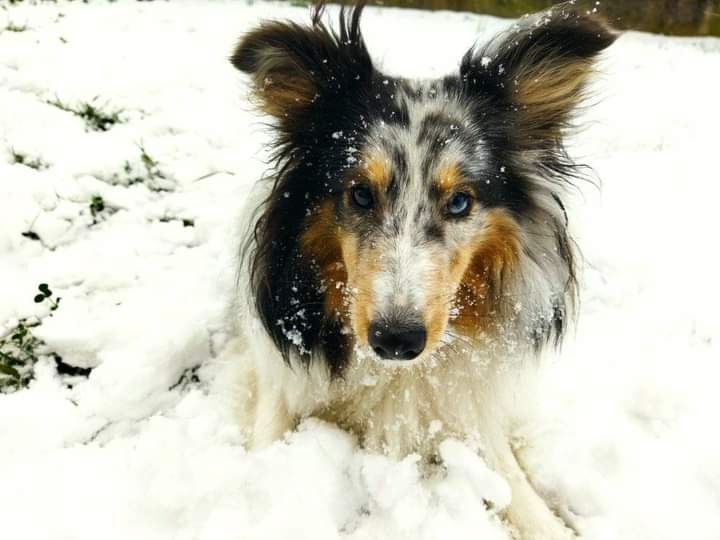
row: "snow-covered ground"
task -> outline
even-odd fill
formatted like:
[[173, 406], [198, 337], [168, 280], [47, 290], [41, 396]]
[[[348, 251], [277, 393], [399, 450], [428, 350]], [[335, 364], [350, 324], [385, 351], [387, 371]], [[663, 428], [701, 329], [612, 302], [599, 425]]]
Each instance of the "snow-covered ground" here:
[[[0, 6], [0, 37], [0, 329], [12, 330], [23, 317], [43, 319], [32, 331], [68, 364], [93, 369], [88, 379], [59, 377], [52, 359], [41, 360], [30, 388], [0, 397], [0, 535], [14, 539], [258, 539], [262, 538], [501, 539], [508, 537], [481, 501], [502, 499], [506, 487], [463, 445], [450, 441], [443, 448], [448, 477], [421, 479], [414, 457], [397, 462], [359, 450], [350, 435], [311, 419], [286, 440], [262, 451], [247, 452], [215, 386], [219, 354], [231, 333], [236, 224], [246, 191], [263, 170], [262, 147], [267, 135], [245, 99], [245, 84], [226, 59], [238, 35], [266, 16], [307, 19], [307, 10], [273, 4], [198, 2], [41, 3]], [[592, 164], [603, 181], [601, 190], [585, 185], [572, 213], [585, 258], [583, 301], [578, 330], [559, 357], [546, 359], [540, 403], [523, 429], [525, 461], [539, 484], [589, 539], [720, 539], [720, 354], [717, 239], [719, 224], [720, 40], [667, 38], [628, 32], [609, 50], [597, 88], [602, 101], [584, 114], [589, 128], [577, 138], [572, 152]], [[509, 22], [462, 14], [370, 9], [363, 24], [372, 54], [389, 72], [411, 76], [438, 76], [455, 68], [464, 49]], [[89, 130], [86, 121], [69, 111], [90, 103], [121, 120], [106, 131]], [[61, 305], [33, 302], [39, 283], [48, 283]]]

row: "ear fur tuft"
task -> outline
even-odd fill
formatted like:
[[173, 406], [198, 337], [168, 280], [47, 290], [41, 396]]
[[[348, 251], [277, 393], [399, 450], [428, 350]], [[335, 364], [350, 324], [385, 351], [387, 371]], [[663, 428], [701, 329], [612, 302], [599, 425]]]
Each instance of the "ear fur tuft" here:
[[481, 50], [471, 49], [462, 60], [460, 74], [466, 90], [503, 103], [506, 108], [515, 113], [517, 139], [524, 141], [531, 146], [542, 145], [560, 138], [575, 109], [583, 100], [587, 83], [593, 71], [593, 64], [599, 54], [614, 42], [617, 36], [600, 17], [577, 9], [567, 3], [559, 5], [497, 37]]
[[355, 91], [371, 79], [373, 67], [360, 30], [360, 19], [365, 5], [361, 4], [349, 9], [341, 7], [339, 19], [339, 31], [332, 30], [322, 22], [324, 7], [322, 3], [315, 8], [309, 26], [288, 22], [275, 21], [264, 23], [241, 38], [230, 60], [238, 70], [251, 75], [253, 90], [263, 110], [287, 125], [292, 117], [303, 116], [315, 105], [324, 99]]

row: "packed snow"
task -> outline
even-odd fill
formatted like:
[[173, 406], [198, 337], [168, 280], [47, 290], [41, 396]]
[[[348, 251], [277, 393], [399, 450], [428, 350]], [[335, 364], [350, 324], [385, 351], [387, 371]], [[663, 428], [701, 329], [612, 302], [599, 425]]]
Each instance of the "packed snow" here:
[[[42, 356], [29, 388], [0, 396], [0, 530], [6, 539], [217, 539], [280, 538], [423, 539], [509, 539], [489, 505], [500, 509], [510, 497], [507, 484], [459, 441], [446, 441], [440, 450], [448, 473], [423, 477], [415, 455], [398, 462], [363, 451], [349, 433], [312, 419], [267, 450], [247, 451], [229, 412], [227, 392], [219, 392], [224, 344], [233, 336], [237, 222], [245, 195], [265, 168], [263, 119], [248, 105], [246, 82], [226, 60], [238, 36], [265, 17], [308, 20], [308, 9], [268, 3], [214, 2], [66, 2], [3, 4], [0, 17], [0, 168], [0, 338], [23, 320], [42, 322], [31, 330], [67, 367], [92, 368], [89, 377], [59, 375], [53, 356]], [[628, 32], [607, 52], [596, 87], [597, 101], [582, 114], [587, 129], [573, 140], [572, 153], [593, 166], [602, 186], [584, 185], [570, 213], [584, 257], [582, 308], [577, 329], [560, 355], [545, 358], [538, 403], [519, 428], [523, 459], [540, 489], [588, 539], [720, 539], [719, 353], [717, 232], [720, 47], [720, 39], [669, 38]], [[463, 51], [511, 22], [469, 14], [372, 8], [367, 11], [364, 28], [372, 55], [389, 73], [415, 77], [440, 76], [456, 68]], [[61, 303], [33, 302], [40, 283], [47, 283]]]

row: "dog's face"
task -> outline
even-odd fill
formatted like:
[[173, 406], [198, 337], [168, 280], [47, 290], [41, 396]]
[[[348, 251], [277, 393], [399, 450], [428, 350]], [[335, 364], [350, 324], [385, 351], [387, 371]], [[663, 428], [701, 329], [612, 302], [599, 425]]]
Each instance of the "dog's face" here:
[[321, 24], [319, 10], [310, 28], [288, 23], [268, 23], [243, 38], [233, 57], [234, 66], [253, 75], [255, 93], [263, 109], [276, 118], [278, 168], [275, 186], [258, 222], [251, 264], [257, 311], [280, 350], [309, 358], [319, 352], [334, 371], [341, 371], [353, 347], [369, 348], [384, 360], [420, 359], [459, 335], [463, 340], [505, 335], [537, 345], [561, 333], [574, 284], [573, 262], [559, 190], [574, 170], [562, 147], [562, 133], [581, 95], [594, 57], [615, 39], [601, 23], [576, 13], [557, 10], [537, 22], [515, 30], [483, 51], [468, 51], [458, 73], [437, 81], [413, 82], [384, 76], [373, 67], [359, 31], [360, 8], [341, 15], [339, 35]]
[[440, 85], [394, 81], [391, 105], [397, 109], [395, 122], [370, 117], [361, 140], [346, 141], [347, 167], [338, 172], [340, 187], [335, 196], [329, 197], [309, 216], [303, 238], [306, 254], [323, 258], [333, 236], [336, 242], [333, 264], [345, 271], [338, 281], [345, 291], [332, 300], [333, 308], [341, 311], [347, 306], [347, 317], [359, 345], [368, 345], [383, 359], [409, 360], [434, 349], [447, 338], [446, 331], [473, 335], [490, 323], [493, 281], [516, 267], [520, 248], [520, 229], [512, 214], [518, 196], [511, 189], [503, 170], [501, 155], [493, 155], [493, 145], [484, 135], [470, 107], [464, 106], [453, 90], [448, 91]]

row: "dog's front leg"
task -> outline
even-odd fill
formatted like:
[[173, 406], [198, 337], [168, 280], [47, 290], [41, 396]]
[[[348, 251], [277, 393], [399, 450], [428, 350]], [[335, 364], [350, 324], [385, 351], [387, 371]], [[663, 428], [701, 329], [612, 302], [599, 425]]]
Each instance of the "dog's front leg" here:
[[514, 530], [515, 536], [521, 540], [565, 540], [577, 537], [576, 533], [556, 515], [538, 494], [530, 483], [525, 472], [518, 463], [510, 444], [508, 436], [498, 425], [488, 435], [487, 445], [488, 457], [510, 485], [512, 497], [510, 505], [504, 510], [504, 515]]
[[282, 438], [285, 433], [295, 428], [297, 420], [288, 410], [286, 402], [278, 388], [260, 383], [257, 389], [257, 400], [255, 404], [255, 415], [250, 443], [253, 448], [262, 448]]
[[223, 381], [218, 390], [220, 394], [228, 396], [234, 416], [241, 427], [247, 446], [251, 448], [260, 448], [282, 438], [285, 433], [295, 427], [297, 420], [290, 412], [282, 391], [287, 369], [281, 358], [277, 357], [271, 349], [262, 346], [262, 341], [249, 339], [243, 335], [228, 343], [222, 354], [225, 371]]

